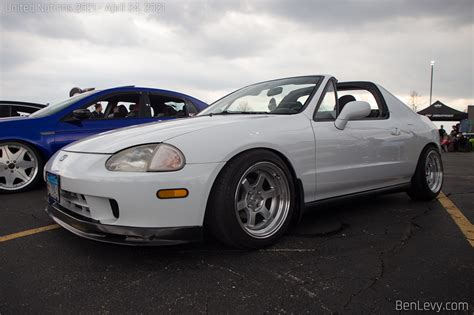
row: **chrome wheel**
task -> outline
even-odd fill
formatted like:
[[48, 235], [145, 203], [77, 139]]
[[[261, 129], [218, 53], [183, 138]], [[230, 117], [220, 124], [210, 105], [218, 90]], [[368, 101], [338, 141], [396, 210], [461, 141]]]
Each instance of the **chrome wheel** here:
[[273, 163], [267, 162], [259, 162], [247, 169], [240, 179], [235, 195], [235, 206], [237, 218], [239, 223], [246, 233], [255, 238], [267, 238], [278, 232], [286, 220], [290, 209], [291, 199], [290, 186], [286, 175], [282, 169]]
[[426, 182], [430, 190], [434, 193], [438, 193], [441, 188], [443, 177], [443, 170], [441, 164], [440, 156], [434, 151], [430, 151], [426, 157], [425, 166], [425, 170]]
[[5, 144], [0, 144], [0, 188], [6, 190], [12, 191], [22, 189], [31, 183], [35, 178], [38, 172], [38, 161], [34, 152], [28, 147], [19, 143], [7, 143]]

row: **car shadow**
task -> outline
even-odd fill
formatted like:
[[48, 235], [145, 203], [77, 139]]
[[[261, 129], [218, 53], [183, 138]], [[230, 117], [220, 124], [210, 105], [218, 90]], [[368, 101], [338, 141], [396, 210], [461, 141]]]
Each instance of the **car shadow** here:
[[399, 194], [381, 196], [361, 197], [348, 201], [317, 206], [307, 209], [300, 223], [296, 226], [292, 226], [284, 237], [271, 247], [261, 250], [243, 250], [231, 248], [206, 234], [202, 242], [165, 246], [130, 246], [105, 243], [84, 239], [74, 235], [65, 230], [61, 230], [61, 242], [65, 242], [69, 248], [73, 247], [75, 251], [80, 251], [89, 256], [92, 252], [97, 252], [94, 257], [105, 262], [118, 262], [122, 261], [139, 262], [143, 260], [168, 258], [173, 259], [195, 258], [201, 256], [209, 257], [223, 255], [234, 255], [238, 256], [250, 254], [254, 252], [276, 250], [282, 246], [291, 248], [295, 239], [320, 239], [324, 240], [346, 233], [354, 233], [358, 230], [366, 229], [371, 223], [378, 224], [389, 224], [391, 215], [386, 212], [393, 209], [410, 207], [413, 203], [405, 195]]

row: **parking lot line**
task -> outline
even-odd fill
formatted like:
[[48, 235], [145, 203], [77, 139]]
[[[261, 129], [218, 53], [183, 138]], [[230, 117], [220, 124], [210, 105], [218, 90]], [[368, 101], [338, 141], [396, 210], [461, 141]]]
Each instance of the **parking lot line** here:
[[468, 242], [474, 247], [474, 226], [464, 215], [459, 208], [457, 208], [455, 204], [442, 192], [438, 195], [438, 200], [452, 218], [462, 232], [465, 236]]
[[58, 224], [53, 224], [51, 225], [45, 226], [28, 230], [7, 235], [3, 236], [0, 236], [0, 242], [4, 242], [15, 239], [43, 232], [56, 229], [60, 227]]
[[[441, 192], [437, 198], [441, 205], [442, 205], [465, 236], [468, 242], [474, 247], [474, 226], [464, 215], [458, 207], [442, 192]], [[0, 242], [4, 242], [15, 239], [39, 233], [56, 229], [61, 227], [57, 224], [53, 224], [41, 227], [23, 231], [3, 236], [0, 236]]]

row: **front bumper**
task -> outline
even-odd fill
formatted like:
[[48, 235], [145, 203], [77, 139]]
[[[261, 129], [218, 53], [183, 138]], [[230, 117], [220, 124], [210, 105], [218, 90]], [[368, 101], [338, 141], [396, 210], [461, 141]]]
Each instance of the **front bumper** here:
[[121, 226], [102, 224], [98, 221], [89, 218], [81, 217], [74, 213], [69, 211], [56, 202], [52, 201], [45, 209], [49, 216], [57, 223], [71, 232], [79, 236], [86, 238], [104, 242], [129, 245], [172, 245], [185, 243], [202, 240], [202, 227], [197, 226], [157, 228], [143, 227], [135, 227]]
[[[88, 238], [110, 242], [125, 244], [145, 243], [162, 245], [182, 243], [194, 239], [203, 223], [207, 201], [213, 182], [224, 163], [187, 164], [183, 169], [175, 172], [129, 172], [112, 172], [105, 169], [105, 164], [110, 155], [60, 151], [47, 162], [45, 171], [59, 176], [59, 203], [50, 198], [50, 205], [47, 210], [48, 214], [61, 225], [75, 234]], [[186, 198], [158, 199], [157, 192], [163, 189], [176, 189], [179, 188], [187, 189], [189, 194]], [[180, 236], [173, 236], [177, 231]]]

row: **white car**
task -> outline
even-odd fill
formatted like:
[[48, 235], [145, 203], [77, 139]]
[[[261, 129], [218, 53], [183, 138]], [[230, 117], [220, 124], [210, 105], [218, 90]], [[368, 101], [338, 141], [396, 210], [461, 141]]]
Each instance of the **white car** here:
[[435, 126], [425, 117], [418, 115], [382, 87], [371, 82], [352, 82], [338, 83], [333, 76], [323, 75], [278, 79], [248, 86], [222, 98], [193, 118], [143, 125], [100, 134], [69, 145], [52, 157], [45, 167], [49, 198], [48, 214], [58, 223], [75, 234], [100, 241], [130, 244], [175, 244], [201, 239], [204, 230], [210, 231], [218, 240], [239, 248], [258, 248], [272, 244], [286, 231], [291, 222], [299, 222], [305, 207], [330, 200], [367, 194], [406, 191], [415, 200], [427, 200], [435, 198], [441, 190], [443, 175], [438, 133]]

